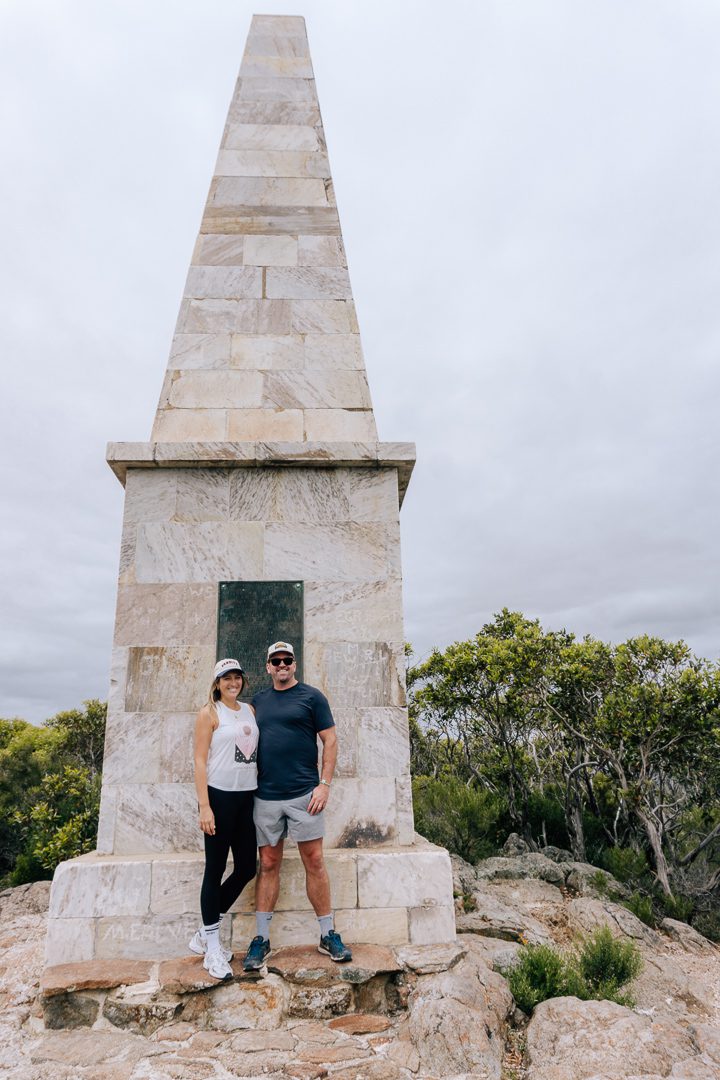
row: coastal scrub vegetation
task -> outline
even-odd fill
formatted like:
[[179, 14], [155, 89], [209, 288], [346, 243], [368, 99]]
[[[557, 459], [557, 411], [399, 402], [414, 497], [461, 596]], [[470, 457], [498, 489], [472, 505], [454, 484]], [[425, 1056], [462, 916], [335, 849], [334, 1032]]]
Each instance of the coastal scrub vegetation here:
[[33, 725], [21, 719], [0, 719], [0, 886], [6, 887], [51, 877], [57, 863], [94, 849], [96, 842], [106, 715], [106, 705], [97, 700], [87, 700], [82, 708], [61, 712], [41, 725]]
[[561, 631], [545, 631], [538, 621], [504, 609], [472, 639], [456, 643], [416, 663], [410, 655], [408, 675], [413, 783], [417, 831], [472, 862], [496, 852], [509, 832], [519, 833], [534, 851], [548, 845], [569, 849], [575, 859], [604, 868], [632, 889], [631, 907], [649, 923], [668, 915], [685, 920], [716, 941], [720, 934], [720, 665], [694, 656], [685, 644], [643, 635], [615, 645]]

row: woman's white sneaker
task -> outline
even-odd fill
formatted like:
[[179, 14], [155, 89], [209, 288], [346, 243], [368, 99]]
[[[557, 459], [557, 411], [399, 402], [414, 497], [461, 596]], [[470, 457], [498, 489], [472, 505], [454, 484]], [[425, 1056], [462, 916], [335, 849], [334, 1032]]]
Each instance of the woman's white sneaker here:
[[203, 961], [203, 966], [211, 977], [218, 980], [225, 980], [233, 978], [233, 973], [231, 968], [220, 949], [211, 949], [206, 952]]
[[[190, 940], [188, 944], [189, 950], [197, 955], [205, 955], [207, 948], [207, 941], [202, 928], [199, 928]], [[225, 948], [221, 944], [220, 950], [225, 960], [229, 963], [233, 958], [233, 952]]]

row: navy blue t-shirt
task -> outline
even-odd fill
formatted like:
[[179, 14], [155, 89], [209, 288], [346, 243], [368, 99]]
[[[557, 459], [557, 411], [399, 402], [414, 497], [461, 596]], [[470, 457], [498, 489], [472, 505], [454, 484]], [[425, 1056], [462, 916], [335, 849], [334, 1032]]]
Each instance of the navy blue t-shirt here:
[[297, 798], [309, 792], [319, 784], [317, 733], [335, 726], [328, 701], [321, 691], [299, 681], [295, 686], [279, 691], [270, 687], [255, 694], [252, 700], [259, 730], [257, 796], [262, 799], [277, 800]]

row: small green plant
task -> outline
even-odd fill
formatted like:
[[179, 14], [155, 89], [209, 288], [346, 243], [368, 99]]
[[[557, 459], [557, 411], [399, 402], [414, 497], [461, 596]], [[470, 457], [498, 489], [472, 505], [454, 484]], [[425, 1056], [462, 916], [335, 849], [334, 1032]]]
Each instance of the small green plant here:
[[644, 923], [653, 928], [657, 926], [657, 920], [653, 905], [652, 898], [646, 894], [635, 891], [623, 904]]
[[602, 863], [605, 869], [621, 883], [636, 882], [643, 878], [648, 872], [647, 858], [644, 853], [639, 852], [632, 848], [612, 847], [604, 850], [602, 854]]
[[577, 969], [584, 984], [584, 994], [577, 994], [585, 999], [610, 1000], [623, 1005], [632, 1005], [633, 1001], [630, 995], [622, 989], [638, 975], [642, 967], [642, 958], [638, 948], [632, 941], [624, 941], [614, 938], [608, 927], [601, 927], [583, 943], [577, 955]]
[[546, 945], [528, 945], [523, 947], [519, 954], [518, 963], [504, 972], [517, 1006], [524, 1012], [529, 1015], [537, 1004], [549, 998], [563, 996], [573, 992], [570, 988], [572, 979], [569, 971], [567, 958], [553, 947]]
[[693, 913], [695, 906], [694, 902], [691, 898], [683, 896], [676, 896], [674, 897], [663, 897], [662, 903], [665, 916], [679, 921], [688, 922]]
[[609, 880], [607, 875], [602, 869], [597, 869], [591, 878], [591, 884], [598, 894], [602, 897], [608, 896], [609, 892]]
[[607, 927], [602, 927], [581, 943], [576, 952], [568, 955], [550, 946], [526, 946], [520, 951], [517, 964], [503, 972], [518, 1007], [529, 1016], [537, 1004], [552, 997], [574, 996], [584, 1000], [610, 1000], [622, 1005], [631, 1006], [634, 1000], [625, 988], [639, 973], [642, 967], [641, 955], [635, 943], [616, 940]]
[[473, 894], [466, 892], [462, 894], [462, 905], [464, 913], [469, 913], [477, 910], [477, 903]]

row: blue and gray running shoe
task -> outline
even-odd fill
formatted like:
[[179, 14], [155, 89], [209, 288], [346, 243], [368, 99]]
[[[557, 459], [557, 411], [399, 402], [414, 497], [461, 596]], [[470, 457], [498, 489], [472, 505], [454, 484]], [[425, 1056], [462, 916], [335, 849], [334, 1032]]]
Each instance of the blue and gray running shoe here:
[[347, 962], [352, 960], [352, 953], [350, 948], [344, 944], [339, 933], [332, 929], [328, 934], [321, 937], [318, 951], [328, 955], [333, 961], [340, 962]]
[[271, 954], [270, 940], [264, 939], [260, 934], [252, 939], [243, 961], [243, 967], [244, 971], [256, 971], [261, 969], [264, 965], [267, 959]]

